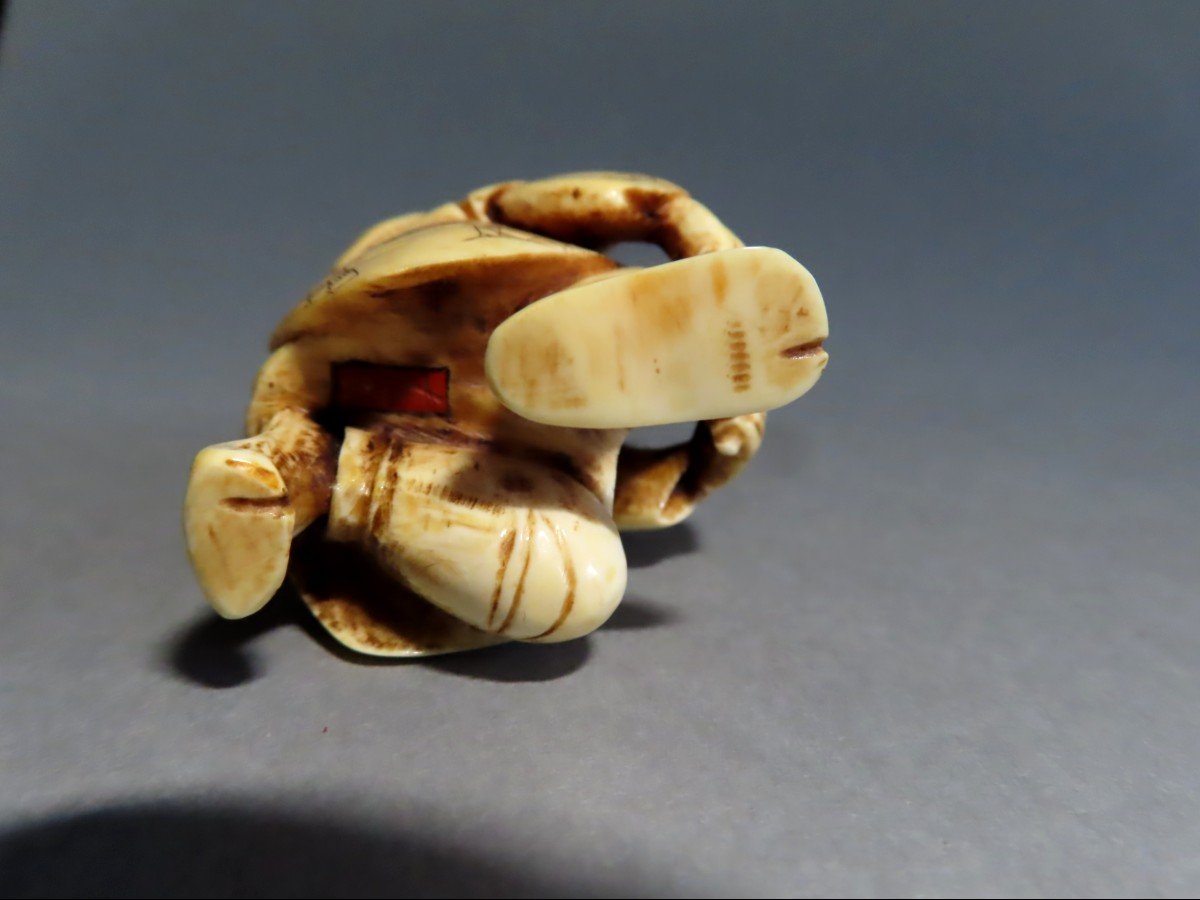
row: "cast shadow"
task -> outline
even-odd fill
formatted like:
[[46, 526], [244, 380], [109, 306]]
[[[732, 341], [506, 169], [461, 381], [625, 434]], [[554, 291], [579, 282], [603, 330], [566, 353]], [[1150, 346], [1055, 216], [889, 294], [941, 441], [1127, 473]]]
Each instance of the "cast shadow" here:
[[626, 597], [596, 634], [560, 643], [548, 644], [510, 643], [468, 652], [427, 658], [422, 664], [431, 668], [465, 677], [496, 682], [518, 682], [547, 681], [560, 678], [582, 667], [591, 656], [594, 640], [603, 640], [605, 631], [639, 630], [657, 627], [674, 622], [679, 616], [674, 610], [637, 598]]
[[298, 627], [319, 641], [319, 628], [292, 589], [284, 587], [260, 612], [241, 620], [226, 620], [208, 610], [166, 640], [163, 656], [166, 667], [171, 673], [185, 681], [212, 689], [225, 689], [241, 686], [254, 680], [262, 674], [262, 661], [252, 647], [253, 642], [266, 633], [287, 627]]
[[641, 598], [627, 596], [619, 605], [607, 622], [603, 625], [598, 633], [602, 638], [604, 631], [630, 631], [650, 629], [670, 624], [678, 620], [680, 616], [676, 610]]
[[697, 531], [690, 521], [685, 521], [679, 524], [660, 530], [623, 532], [621, 536], [629, 568], [644, 568], [675, 557], [688, 555], [700, 551], [701, 545]]
[[323, 629], [290, 585], [285, 585], [262, 611], [242, 620], [226, 620], [208, 611], [166, 639], [163, 660], [166, 669], [181, 680], [210, 689], [229, 689], [245, 685], [264, 675], [264, 662], [252, 646], [262, 635], [282, 628], [297, 627], [326, 651], [351, 664], [366, 667], [397, 667], [415, 665], [474, 679], [508, 683], [549, 681], [567, 676], [582, 667], [592, 653], [589, 638], [547, 645], [510, 644], [420, 659], [391, 659], [367, 656], [347, 650]]
[[504, 683], [539, 682], [559, 679], [581, 668], [592, 653], [591, 637], [584, 637], [560, 643], [550, 644], [507, 643], [472, 651], [425, 658], [420, 664], [433, 669], [473, 679]]
[[[348, 651], [320, 626], [289, 583], [259, 612], [242, 620], [226, 620], [208, 611], [167, 638], [163, 655], [167, 671], [187, 682], [211, 689], [232, 689], [252, 682], [263, 674], [264, 663], [252, 645], [265, 634], [283, 628], [298, 628], [332, 655], [358, 666], [387, 666], [420, 665], [442, 672], [475, 679], [509, 683], [546, 681], [561, 678], [581, 668], [592, 652], [588, 638], [548, 645], [511, 644], [420, 660], [381, 659]], [[697, 552], [701, 547], [696, 528], [687, 522], [659, 531], [629, 532], [621, 535], [629, 568], [647, 568], [669, 559]], [[675, 611], [635, 597], [626, 597], [602, 630], [638, 630], [666, 625], [679, 617]]]
[[611, 874], [604, 877], [608, 884], [585, 880], [550, 866], [531, 866], [528, 854], [507, 855], [484, 851], [468, 836], [423, 820], [418, 828], [356, 821], [337, 811], [228, 803], [164, 801], [112, 806], [24, 823], [0, 831], [0, 897], [215, 897], [302, 896], [357, 897], [518, 897], [613, 896], [664, 890], [665, 885], [648, 885], [645, 876]]

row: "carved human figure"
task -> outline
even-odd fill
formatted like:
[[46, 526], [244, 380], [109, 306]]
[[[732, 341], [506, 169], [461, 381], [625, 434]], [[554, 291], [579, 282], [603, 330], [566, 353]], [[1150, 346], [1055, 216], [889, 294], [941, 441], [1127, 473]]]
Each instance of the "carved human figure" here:
[[[420, 655], [466, 649], [502, 640], [559, 641], [585, 635], [606, 621], [624, 594], [626, 566], [618, 530], [667, 527], [684, 519], [702, 497], [730, 480], [756, 453], [764, 436], [765, 410], [793, 401], [815, 383], [826, 363], [827, 320], [820, 292], [807, 271], [779, 249], [747, 248], [704, 207], [675, 184], [634, 174], [585, 173], [484, 187], [459, 202], [381, 222], [358, 239], [274, 333], [247, 412], [247, 439], [206, 447], [194, 461], [184, 508], [188, 549], [201, 586], [218, 613], [233, 618], [253, 614], [275, 594], [290, 570], [305, 601], [333, 636], [351, 649], [377, 655]], [[683, 445], [649, 451], [622, 446], [630, 427], [698, 420], [694, 437]], [[598, 250], [625, 240], [655, 242], [675, 261], [647, 268], [622, 267]]]

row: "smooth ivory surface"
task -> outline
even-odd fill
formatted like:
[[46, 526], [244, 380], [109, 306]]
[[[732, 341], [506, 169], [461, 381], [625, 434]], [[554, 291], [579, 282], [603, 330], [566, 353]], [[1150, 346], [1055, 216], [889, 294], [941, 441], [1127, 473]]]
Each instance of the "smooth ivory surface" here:
[[[15, 0], [0, 39], [0, 523], [0, 895], [511, 895], [905, 896], [1190, 895], [1200, 889], [1200, 482], [1198, 401], [1200, 124], [1196, 5], [1136, 4], [90, 4]], [[749, 244], [780, 246], [815, 274], [830, 311], [830, 364], [816, 389], [771, 419], [755, 462], [678, 530], [629, 537], [629, 594], [610, 623], [582, 642], [502, 647], [415, 664], [358, 665], [333, 655], [294, 596], [238, 623], [208, 612], [185, 558], [179, 508], [195, 450], [237, 434], [268, 333], [368, 223], [510, 177], [608, 167], [655, 173], [686, 186]]]
[[810, 273], [784, 252], [770, 248], [739, 248], [714, 252], [649, 268], [603, 275], [539, 300], [502, 323], [489, 341], [486, 361], [489, 383], [507, 406], [527, 419], [565, 427], [610, 428], [646, 426], [729, 417], [776, 409], [799, 398], [816, 382], [829, 357], [819, 345], [829, 336], [828, 320], [820, 292]]

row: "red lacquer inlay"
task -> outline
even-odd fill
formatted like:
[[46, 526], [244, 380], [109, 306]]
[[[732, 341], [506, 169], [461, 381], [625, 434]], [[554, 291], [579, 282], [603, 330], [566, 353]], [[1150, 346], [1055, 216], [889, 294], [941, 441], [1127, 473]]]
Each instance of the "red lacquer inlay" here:
[[408, 366], [390, 366], [359, 362], [343, 362], [334, 365], [332, 384], [333, 406], [350, 409], [402, 412], [424, 414], [445, 414], [449, 412], [448, 384], [449, 380], [448, 369]]

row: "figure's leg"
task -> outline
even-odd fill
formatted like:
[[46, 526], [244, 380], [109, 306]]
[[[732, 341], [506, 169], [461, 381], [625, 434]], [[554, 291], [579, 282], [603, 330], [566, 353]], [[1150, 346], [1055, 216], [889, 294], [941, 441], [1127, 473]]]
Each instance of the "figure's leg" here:
[[761, 446], [765, 431], [766, 413], [755, 413], [728, 419], [699, 422], [691, 440], [671, 447], [649, 449], [632, 446], [623, 447], [619, 455], [614, 506], [614, 518], [620, 531], [659, 529], [676, 524], [686, 518], [703, 498], [735, 477], [749, 462]]
[[190, 557], [203, 591], [218, 613], [228, 618], [240, 618], [260, 609], [280, 586], [285, 576], [292, 537], [327, 510], [333, 477], [335, 451], [332, 437], [300, 410], [284, 409], [274, 414], [260, 434], [251, 438], [210, 446], [199, 453], [194, 461], [185, 502], [185, 529]]
[[335, 269], [348, 266], [368, 251], [398, 235], [427, 226], [457, 221], [488, 221], [542, 234], [556, 239], [586, 246], [603, 246], [623, 241], [647, 241], [659, 244], [672, 259], [742, 246], [742, 242], [707, 209], [679, 186], [664, 180], [626, 173], [592, 172], [570, 174], [528, 182], [510, 181], [479, 188], [457, 203], [447, 203], [428, 211], [405, 214], [382, 221], [366, 231], [336, 260]]
[[525, 418], [544, 424], [580, 428], [622, 428], [731, 417], [775, 408], [797, 399], [817, 381], [828, 359], [822, 345], [829, 329], [820, 290], [806, 269], [782, 251], [768, 248], [744, 248], [715, 252], [640, 270], [624, 269], [546, 296], [509, 317], [491, 334], [485, 362], [490, 384], [506, 406]]
[[575, 638], [593, 630], [607, 619], [624, 593], [626, 562], [614, 523], [601, 501], [570, 476], [544, 464], [483, 449], [407, 442], [351, 428], [346, 431], [330, 513], [329, 538], [340, 541], [361, 541], [387, 570], [436, 606], [477, 629], [509, 639], [552, 642]]

